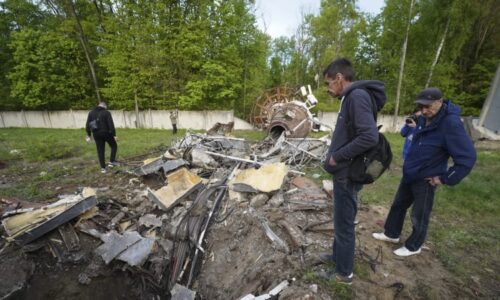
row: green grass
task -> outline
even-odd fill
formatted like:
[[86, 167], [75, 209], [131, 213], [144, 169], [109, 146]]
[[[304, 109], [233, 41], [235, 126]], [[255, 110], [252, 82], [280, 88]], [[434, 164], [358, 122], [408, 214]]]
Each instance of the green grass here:
[[371, 270], [371, 268], [368, 262], [364, 261], [358, 261], [354, 266], [354, 273], [356, 277], [364, 279], [369, 279]]
[[261, 140], [267, 136], [267, 131], [259, 131], [239, 130], [234, 130], [232, 134], [234, 137], [243, 138], [247, 140], [248, 141], [256, 141]]
[[353, 295], [353, 291], [351, 286], [335, 282], [335, 280], [326, 280], [319, 277], [313, 269], [307, 269], [303, 274], [302, 279], [309, 283], [319, 283], [328, 293], [330, 295], [334, 296], [334, 299], [352, 299]]
[[[87, 185], [91, 185], [98, 168], [96, 149], [94, 143], [85, 143], [86, 132], [82, 129], [41, 129], [9, 128], [0, 130], [0, 161], [7, 164], [6, 169], [0, 170], [0, 174], [4, 174], [15, 178], [18, 184], [0, 190], [1, 195], [31, 201], [45, 201], [56, 197], [55, 186], [61, 187], [70, 186], [74, 188]], [[158, 154], [166, 150], [173, 140], [184, 136], [185, 131], [181, 129], [175, 137], [170, 130], [151, 130], [119, 129], [117, 133], [118, 139], [118, 160], [154, 152]], [[109, 147], [107, 147], [105, 156], [109, 156]]]
[[[96, 156], [95, 143], [85, 143], [86, 132], [82, 129], [38, 129], [11, 128], [7, 129], [0, 129], [0, 158], [8, 160], [22, 160], [30, 162], [39, 162], [64, 159], [75, 157], [90, 159]], [[170, 130], [155, 130], [117, 129], [118, 143], [118, 155], [122, 157], [132, 156], [146, 153], [147, 152], [168, 147], [176, 137], [183, 137], [185, 133], [184, 129], [179, 131], [175, 137]], [[14, 150], [19, 153], [11, 153]]]

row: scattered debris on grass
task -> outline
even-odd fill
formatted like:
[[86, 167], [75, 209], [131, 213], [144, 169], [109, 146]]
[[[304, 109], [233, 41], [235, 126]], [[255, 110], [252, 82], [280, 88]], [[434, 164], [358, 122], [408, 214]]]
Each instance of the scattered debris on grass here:
[[[329, 299], [333, 291], [317, 285], [320, 279], [305, 274], [317, 270], [316, 254], [331, 249], [333, 230], [331, 197], [333, 190], [331, 179], [323, 181], [321, 186], [301, 175], [306, 167], [318, 167], [328, 146], [327, 139], [286, 138], [284, 133], [253, 143], [231, 137], [188, 133], [161, 156], [148, 157], [139, 163], [123, 163], [114, 179], [119, 181], [114, 188], [84, 189], [74, 195], [64, 195], [55, 203], [41, 205], [2, 199], [2, 222], [5, 232], [0, 251], [2, 270], [7, 270], [12, 263], [18, 264], [19, 268], [11, 281], [0, 281], [0, 297], [11, 296], [23, 290], [37, 268], [42, 268], [35, 258], [47, 252], [59, 266], [78, 266], [71, 280], [81, 287], [92, 287], [93, 283], [111, 274], [123, 274], [130, 282], [123, 280], [123, 288], [129, 288], [135, 299]], [[405, 262], [389, 262], [382, 254], [391, 250], [388, 246], [365, 242], [372, 231], [379, 228], [372, 216], [382, 219], [386, 211], [360, 205], [356, 259], [367, 264], [371, 273], [356, 272], [355, 276], [364, 276], [371, 279], [357, 283], [365, 287], [371, 281], [371, 289], [387, 298], [414, 292], [408, 275], [401, 275], [407, 268], [395, 272], [389, 265]], [[437, 265], [428, 278], [434, 282], [444, 271]], [[451, 291], [439, 295], [454, 298]], [[220, 125], [217, 131], [229, 127]], [[371, 294], [359, 293], [360, 298]]]

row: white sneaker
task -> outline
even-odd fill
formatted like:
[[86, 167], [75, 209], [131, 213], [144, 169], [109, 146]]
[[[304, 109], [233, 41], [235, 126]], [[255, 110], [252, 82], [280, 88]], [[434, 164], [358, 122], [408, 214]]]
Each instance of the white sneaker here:
[[115, 161], [116, 162], [110, 162], [108, 163], [108, 167], [112, 168], [115, 167], [120, 166], [120, 165], [119, 163]]
[[394, 243], [399, 243], [400, 238], [390, 238], [385, 235], [385, 233], [372, 233], [373, 238], [377, 239], [378, 240]]
[[101, 168], [100, 172], [102, 173], [106, 173], [106, 169], [105, 168]]
[[418, 254], [421, 252], [421, 248], [415, 251], [411, 251], [406, 248], [404, 246], [394, 251], [394, 254], [398, 256], [405, 257]]

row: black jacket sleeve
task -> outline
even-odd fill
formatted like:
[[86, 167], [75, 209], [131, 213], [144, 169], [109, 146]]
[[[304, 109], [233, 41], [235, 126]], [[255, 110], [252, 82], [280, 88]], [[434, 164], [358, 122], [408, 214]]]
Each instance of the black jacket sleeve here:
[[89, 124], [91, 120], [91, 112], [93, 111], [89, 112], [87, 119], [85, 129], [88, 137], [89, 136], [90, 138], [91, 134], [90, 126]]
[[368, 92], [360, 89], [356, 89], [349, 94], [350, 99], [348, 104], [349, 118], [351, 121], [351, 126], [354, 131], [354, 138], [344, 146], [332, 154], [332, 156], [336, 162], [339, 162], [351, 159], [367, 151], [378, 143], [378, 129], [374, 117], [372, 100]]

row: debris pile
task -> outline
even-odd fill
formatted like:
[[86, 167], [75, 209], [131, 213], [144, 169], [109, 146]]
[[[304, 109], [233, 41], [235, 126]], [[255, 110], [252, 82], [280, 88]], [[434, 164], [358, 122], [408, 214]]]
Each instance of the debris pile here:
[[[303, 287], [293, 285], [296, 271], [304, 269], [312, 240], [324, 240], [324, 234], [332, 235], [331, 210], [329, 196], [313, 182], [303, 177], [302, 168], [319, 164], [327, 148], [326, 139], [287, 139], [283, 131], [279, 137], [269, 138], [253, 144], [241, 139], [223, 136], [188, 133], [160, 157], [149, 158], [127, 170], [128, 182], [123, 188], [127, 191], [124, 198], [100, 197], [108, 191], [96, 191], [86, 188], [76, 195], [67, 195], [52, 204], [39, 207], [19, 208], [19, 203], [14, 203], [4, 210], [2, 221], [7, 242], [2, 251], [12, 244], [26, 252], [46, 248], [62, 263], [83, 263], [87, 266], [78, 276], [79, 284], [87, 285], [110, 268], [128, 271], [141, 279], [140, 298], [170, 295], [172, 299], [194, 299], [198, 293], [203, 299], [267, 299], [281, 293], [299, 292]], [[91, 249], [82, 246], [82, 239], [90, 240]], [[314, 243], [314, 247], [329, 247]]]

